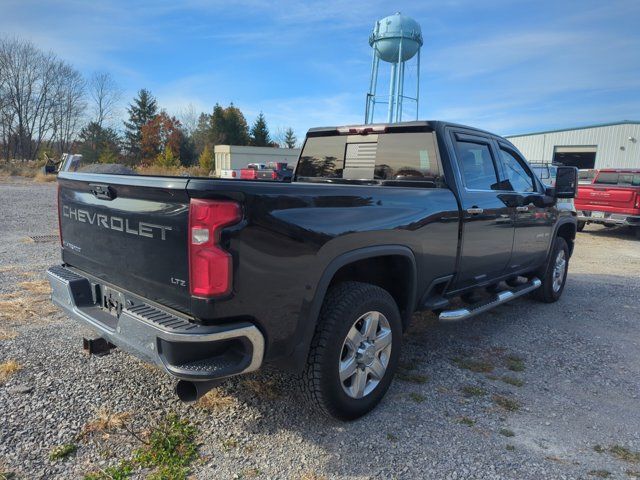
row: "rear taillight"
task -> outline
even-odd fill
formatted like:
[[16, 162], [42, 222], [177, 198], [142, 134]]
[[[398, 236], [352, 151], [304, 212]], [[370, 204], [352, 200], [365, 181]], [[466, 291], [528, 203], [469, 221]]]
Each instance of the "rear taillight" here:
[[232, 178], [235, 178], [237, 175], [236, 171], [232, 171]]
[[278, 175], [276, 171], [273, 171], [271, 174], [271, 176], [272, 180], [276, 180], [278, 179]]
[[230, 293], [232, 285], [232, 259], [230, 254], [220, 247], [220, 235], [223, 228], [239, 222], [241, 218], [241, 209], [239, 204], [231, 201], [216, 200], [192, 199], [190, 203], [189, 220], [189, 250], [190, 290], [192, 295], [209, 297], [224, 295]]

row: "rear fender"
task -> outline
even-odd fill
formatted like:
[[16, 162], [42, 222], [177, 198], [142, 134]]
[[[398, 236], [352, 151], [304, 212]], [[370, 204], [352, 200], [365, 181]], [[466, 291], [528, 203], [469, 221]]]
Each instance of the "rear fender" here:
[[296, 343], [292, 353], [283, 363], [283, 367], [299, 371], [303, 369], [309, 349], [316, 327], [321, 307], [330, 284], [335, 275], [341, 268], [358, 261], [377, 257], [392, 256], [401, 256], [407, 258], [410, 264], [410, 287], [408, 305], [404, 313], [403, 323], [407, 323], [415, 308], [416, 302], [417, 271], [415, 258], [411, 249], [400, 245], [386, 245], [380, 246], [367, 247], [347, 252], [332, 260], [324, 271], [317, 285], [315, 294], [311, 303], [302, 306], [298, 324], [298, 332], [296, 336], [299, 340]]

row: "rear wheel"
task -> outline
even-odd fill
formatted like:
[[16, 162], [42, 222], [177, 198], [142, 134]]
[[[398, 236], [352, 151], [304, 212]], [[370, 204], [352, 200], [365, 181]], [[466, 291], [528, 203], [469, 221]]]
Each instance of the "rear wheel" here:
[[369, 412], [380, 402], [390, 385], [400, 354], [402, 329], [400, 313], [394, 300], [386, 290], [373, 285], [356, 282], [346, 282], [335, 286], [329, 292], [324, 301], [304, 371], [299, 380], [301, 391], [308, 403], [316, 410], [342, 420], [352, 420]]
[[534, 297], [539, 300], [546, 303], [552, 303], [558, 300], [562, 294], [565, 285], [568, 270], [569, 254], [568, 246], [565, 240], [561, 237], [557, 237], [554, 242], [553, 249], [544, 272], [541, 276], [542, 285], [538, 289], [533, 292]]
[[577, 224], [577, 231], [579, 232], [583, 231], [584, 228], [586, 224], [586, 221], [578, 221]]
[[640, 240], [640, 227], [635, 227], [634, 230], [636, 238]]

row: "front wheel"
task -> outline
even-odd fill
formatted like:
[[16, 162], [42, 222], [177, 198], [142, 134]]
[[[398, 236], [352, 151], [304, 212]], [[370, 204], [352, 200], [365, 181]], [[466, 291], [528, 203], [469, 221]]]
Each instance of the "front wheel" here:
[[304, 370], [299, 380], [301, 391], [308, 403], [316, 410], [342, 420], [353, 420], [369, 412], [380, 402], [390, 385], [400, 355], [402, 331], [401, 318], [395, 301], [387, 291], [377, 286], [356, 282], [344, 282], [333, 287], [328, 293], [323, 304]]
[[568, 269], [569, 255], [569, 250], [566, 242], [562, 237], [557, 237], [554, 242], [553, 249], [544, 272], [541, 276], [542, 285], [538, 289], [533, 292], [534, 297], [539, 300], [546, 303], [552, 303], [557, 301], [561, 296], [565, 286]]

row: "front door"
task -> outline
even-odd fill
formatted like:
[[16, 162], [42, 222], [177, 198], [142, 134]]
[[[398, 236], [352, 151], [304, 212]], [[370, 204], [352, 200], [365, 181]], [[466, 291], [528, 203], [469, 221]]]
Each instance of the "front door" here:
[[506, 198], [510, 198], [510, 203], [515, 212], [515, 233], [513, 251], [508, 269], [512, 271], [516, 271], [543, 263], [549, 247], [556, 218], [555, 209], [545, 205], [545, 195], [544, 188], [535, 178], [530, 168], [517, 151], [505, 143], [499, 142], [498, 146], [501, 166], [504, 177], [503, 185]]
[[479, 135], [453, 131], [452, 138], [460, 186], [460, 195], [463, 217], [461, 251], [454, 289], [463, 288], [498, 277], [504, 273], [511, 256], [514, 236], [513, 209], [509, 207], [501, 196], [502, 192], [498, 172], [495, 145], [490, 138]]

